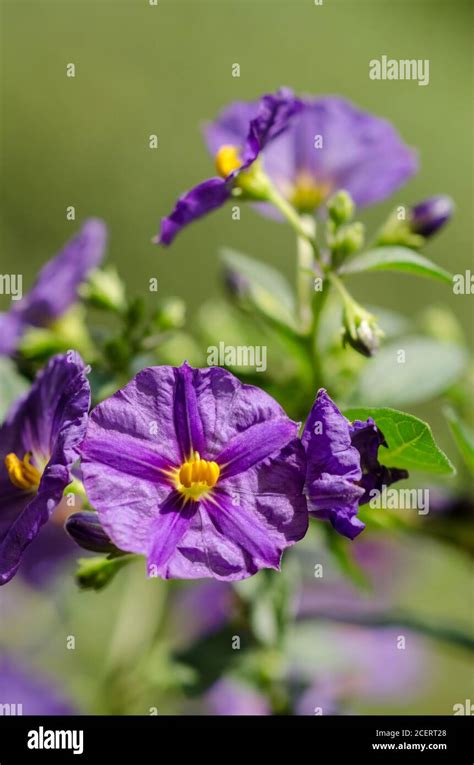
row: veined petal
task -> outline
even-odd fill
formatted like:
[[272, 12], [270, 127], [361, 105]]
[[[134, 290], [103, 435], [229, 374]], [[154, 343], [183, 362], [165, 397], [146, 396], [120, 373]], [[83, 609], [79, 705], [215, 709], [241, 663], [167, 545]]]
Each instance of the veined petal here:
[[181, 449], [181, 454], [183, 461], [189, 458], [193, 452], [198, 452], [204, 457], [205, 446], [202, 421], [199, 413], [196, 390], [193, 383], [194, 370], [185, 362], [183, 365], [175, 370], [176, 385], [174, 399], [174, 420], [177, 439]]
[[[190, 501], [186, 503], [182, 496], [176, 492], [172, 492], [161, 506], [158, 516], [150, 529], [151, 547], [148, 556], [148, 575], [163, 575], [166, 564], [175, 553], [176, 549], [189, 527], [191, 521], [198, 509], [198, 503]], [[152, 565], [155, 570], [150, 571]]]
[[280, 450], [297, 436], [297, 424], [286, 418], [282, 418], [259, 423], [236, 435], [226, 446], [215, 460], [222, 466], [222, 477], [230, 477], [246, 470]]
[[104, 433], [102, 429], [91, 423], [82, 451], [82, 455], [84, 460], [97, 462], [131, 476], [169, 485], [169, 478], [162, 472], [170, 469], [171, 465], [169, 459], [160, 454], [154, 445], [143, 440], [117, 432], [114, 433], [113, 438]]
[[232, 540], [246, 554], [252, 559], [257, 569], [262, 567], [279, 568], [283, 548], [278, 548], [272, 538], [272, 528], [265, 525], [257, 514], [249, 512], [245, 505], [234, 507], [231, 502], [231, 498], [221, 491], [217, 491], [209, 498], [203, 499], [203, 505], [209, 517], [220, 534]]
[[302, 441], [307, 453], [308, 463], [308, 472], [307, 481], [311, 482], [323, 473], [344, 477], [355, 481], [360, 479], [362, 475], [359, 451], [352, 445], [350, 424], [327, 394], [322, 388], [318, 393], [305, 425], [302, 436]]

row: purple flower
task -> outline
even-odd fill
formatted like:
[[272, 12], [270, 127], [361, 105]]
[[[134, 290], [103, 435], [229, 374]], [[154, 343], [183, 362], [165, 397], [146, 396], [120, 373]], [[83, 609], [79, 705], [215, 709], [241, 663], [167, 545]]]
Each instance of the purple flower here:
[[90, 399], [90, 390], [82, 360], [73, 352], [51, 358], [47, 366], [38, 376], [28, 393], [16, 403], [0, 430], [0, 585], [8, 582], [17, 571], [23, 554], [62, 499], [64, 490], [71, 480], [71, 468], [78, 456], [78, 449], [85, 432]]
[[310, 513], [315, 517], [329, 521], [338, 532], [351, 539], [357, 536], [366, 526], [357, 518], [358, 506], [369, 501], [371, 491], [408, 477], [406, 470], [381, 466], [378, 460], [378, 450], [381, 445], [386, 445], [384, 436], [370, 417], [366, 422], [356, 421], [351, 424], [341, 413], [323, 388], [318, 393], [304, 428], [302, 439], [307, 455], [307, 466], [306, 491]]
[[95, 219], [88, 219], [79, 232], [70, 240], [59, 254], [45, 264], [39, 273], [36, 280], [29, 293], [13, 305], [7, 313], [0, 314], [0, 354], [7, 355], [14, 353], [23, 334], [28, 326], [43, 327], [50, 325], [67, 311], [77, 299], [78, 288], [90, 272], [100, 264], [104, 254], [106, 243], [106, 227], [102, 221]]
[[243, 384], [229, 372], [221, 368], [195, 369], [185, 364], [178, 368], [163, 366], [144, 369], [127, 386], [93, 409], [82, 449], [82, 467], [86, 490], [92, 505], [97, 509], [103, 528], [118, 548], [147, 556], [149, 575], [165, 578], [193, 578], [212, 577], [222, 580], [237, 580], [250, 576], [263, 567], [279, 569], [283, 550], [304, 536], [308, 522], [306, 502], [303, 492], [305, 469], [304, 449], [297, 435], [298, 427], [269, 395], [255, 387]]
[[54, 715], [63, 716], [77, 714], [77, 710], [49, 678], [36, 675], [13, 659], [9, 657], [0, 657], [0, 715], [8, 708], [7, 714], [30, 716], [35, 715], [45, 716]]
[[250, 174], [249, 168], [269, 144], [285, 131], [291, 119], [301, 107], [301, 102], [295, 98], [291, 90], [283, 88], [273, 94], [264, 95], [254, 106], [251, 115], [247, 113], [248, 119], [241, 120], [238, 141], [222, 143], [216, 148], [216, 166], [220, 177], [211, 178], [196, 186], [179, 199], [172, 213], [161, 220], [161, 232], [154, 242], [169, 246], [180, 230], [193, 221], [222, 206], [229, 200], [238, 180], [241, 189], [251, 191], [253, 197], [259, 193], [254, 180]]
[[[301, 212], [314, 212], [330, 194], [340, 189], [347, 189], [358, 206], [366, 206], [385, 199], [408, 180], [417, 170], [416, 153], [404, 144], [391, 124], [385, 120], [362, 111], [343, 98], [327, 97], [302, 99], [303, 106], [289, 124], [289, 129], [270, 145], [263, 154], [263, 168], [282, 194]], [[222, 146], [241, 145], [246, 133], [246, 126], [255, 115], [258, 104], [236, 102], [223, 111], [215, 122], [208, 127], [206, 134], [209, 149], [215, 155]]]
[[412, 208], [410, 219], [410, 227], [413, 232], [427, 238], [434, 234], [448, 222], [452, 215], [454, 210], [454, 205], [452, 199], [445, 195], [438, 195], [427, 199]]

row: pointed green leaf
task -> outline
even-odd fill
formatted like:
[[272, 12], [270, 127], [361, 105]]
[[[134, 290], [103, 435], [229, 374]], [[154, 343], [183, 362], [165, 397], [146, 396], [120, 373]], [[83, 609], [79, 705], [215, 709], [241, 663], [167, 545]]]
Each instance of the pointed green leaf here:
[[445, 270], [417, 252], [405, 247], [382, 247], [367, 252], [357, 256], [345, 264], [339, 273], [346, 274], [352, 274], [370, 271], [398, 271], [435, 279], [452, 284], [452, 275]]
[[452, 474], [456, 472], [454, 467], [448, 458], [435, 442], [430, 426], [415, 416], [390, 408], [349, 408], [343, 412], [349, 420], [365, 420], [371, 416], [384, 435], [388, 448], [379, 448], [379, 455], [380, 462], [388, 466], [439, 474]]

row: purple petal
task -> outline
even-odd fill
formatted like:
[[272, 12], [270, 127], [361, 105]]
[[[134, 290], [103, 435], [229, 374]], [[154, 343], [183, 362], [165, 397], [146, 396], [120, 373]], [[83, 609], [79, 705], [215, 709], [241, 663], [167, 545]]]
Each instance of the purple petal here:
[[224, 178], [211, 178], [196, 186], [179, 198], [172, 213], [167, 217], [162, 218], [160, 235], [154, 241], [159, 244], [167, 245], [171, 244], [177, 234], [190, 223], [204, 216], [213, 210], [222, 206], [231, 197], [231, 186]]
[[31, 290], [18, 307], [25, 322], [37, 326], [44, 326], [61, 316], [77, 299], [78, 289], [91, 271], [99, 266], [105, 253], [107, 234], [106, 226], [100, 219], [88, 219], [82, 228], [64, 247], [62, 251], [42, 268]]
[[338, 532], [352, 539], [363, 530], [364, 524], [355, 517], [364, 491], [357, 483], [362, 477], [359, 451], [351, 444], [351, 431], [349, 421], [343, 416], [324, 390], [320, 390], [304, 428], [302, 440], [307, 456], [307, 472], [306, 489], [310, 513], [316, 517], [329, 520]]
[[155, 481], [169, 486], [169, 480], [162, 471], [170, 469], [170, 460], [158, 452], [157, 446], [135, 437], [115, 431], [112, 440], [109, 433], [92, 421], [87, 432], [87, 438], [81, 451], [84, 461], [96, 462], [120, 472], [125, 473], [132, 477]]
[[150, 531], [152, 538], [152, 545], [148, 557], [148, 571], [152, 565], [158, 574], [166, 578], [166, 565], [178, 546], [190, 525], [191, 521], [198, 509], [198, 503], [191, 501], [185, 503], [183, 496], [173, 491], [162, 504], [158, 515]]
[[359, 451], [351, 444], [351, 427], [349, 422], [341, 413], [324, 389], [320, 389], [305, 425], [302, 436], [302, 442], [306, 449], [308, 461], [308, 478], [310, 482], [320, 476], [323, 472], [336, 476], [344, 477], [355, 481], [360, 479], [362, 475]]
[[249, 126], [251, 122], [257, 115], [259, 107], [259, 101], [251, 102], [246, 102], [238, 101], [231, 104], [219, 113], [215, 121], [206, 125], [204, 132], [205, 137], [208, 148], [213, 158], [222, 146], [227, 145], [231, 145], [239, 147], [243, 147], [249, 132]]
[[397, 481], [408, 478], [408, 472], [402, 469], [385, 467], [378, 462], [378, 451], [380, 446], [387, 446], [383, 434], [378, 428], [373, 419], [369, 418], [366, 422], [356, 420], [350, 427], [352, 445], [357, 449], [360, 455], [361, 468], [363, 475], [358, 484], [365, 490], [358, 504], [363, 504], [369, 501], [373, 490], [381, 490], [383, 486], [388, 486]]
[[264, 95], [259, 104], [256, 116], [251, 120], [242, 157], [242, 169], [248, 167], [259, 155], [266, 146], [287, 130], [293, 117], [302, 109], [302, 102], [294, 96], [293, 92], [287, 88], [281, 88], [277, 93]]
[[226, 446], [216, 459], [217, 463], [222, 466], [222, 476], [226, 478], [236, 475], [247, 470], [254, 465], [262, 461], [285, 446], [288, 442], [296, 437], [298, 425], [287, 418], [282, 418], [256, 424], [235, 436]]
[[203, 427], [198, 408], [196, 389], [193, 383], [194, 370], [185, 362], [183, 365], [175, 370], [176, 386], [174, 401], [174, 417], [177, 440], [181, 448], [181, 455], [184, 461], [197, 451], [203, 457], [205, 450]]

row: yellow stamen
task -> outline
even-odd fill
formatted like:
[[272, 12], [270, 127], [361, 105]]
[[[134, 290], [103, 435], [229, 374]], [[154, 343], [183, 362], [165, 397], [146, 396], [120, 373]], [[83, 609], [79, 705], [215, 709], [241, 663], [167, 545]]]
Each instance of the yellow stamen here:
[[307, 173], [300, 173], [292, 190], [290, 197], [290, 201], [297, 210], [301, 212], [314, 212], [329, 194], [331, 190], [330, 184], [326, 183], [316, 183], [312, 176]]
[[198, 452], [194, 452], [193, 456], [187, 461], [183, 463], [177, 471], [176, 480], [177, 489], [184, 495], [186, 499], [191, 499], [196, 502], [204, 495], [208, 493], [217, 482], [220, 474], [220, 470], [219, 465], [215, 462], [201, 459]]
[[9, 453], [4, 460], [10, 480], [17, 487], [26, 491], [37, 491], [41, 478], [41, 472], [30, 462], [32, 454], [29, 452], [24, 455], [23, 461], [21, 460], [13, 453]]
[[237, 147], [232, 145], [223, 145], [218, 151], [215, 159], [217, 172], [220, 176], [226, 178], [232, 171], [241, 167], [242, 163], [239, 157], [239, 151]]

